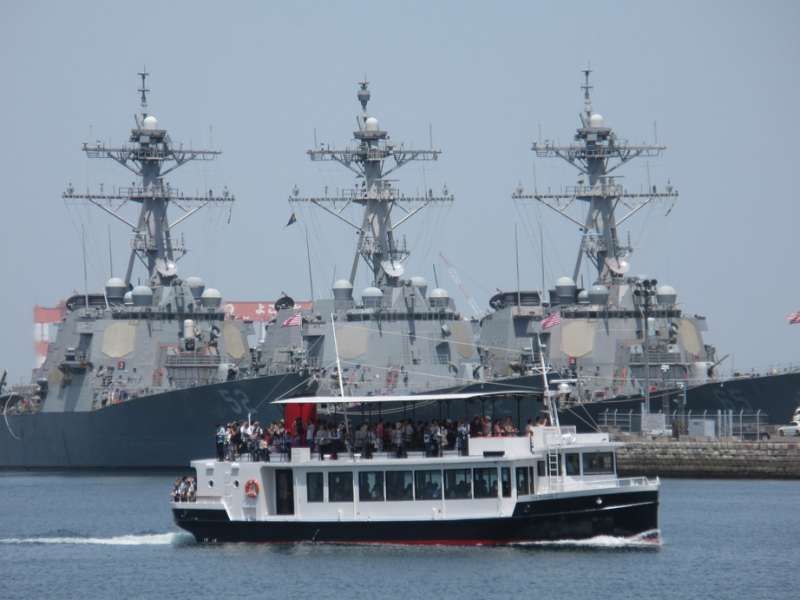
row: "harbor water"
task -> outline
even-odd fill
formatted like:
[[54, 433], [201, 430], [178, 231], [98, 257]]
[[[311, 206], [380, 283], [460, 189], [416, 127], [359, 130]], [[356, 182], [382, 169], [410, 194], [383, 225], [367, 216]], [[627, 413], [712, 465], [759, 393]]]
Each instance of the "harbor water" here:
[[790, 481], [664, 480], [661, 499], [662, 544], [612, 538], [497, 548], [447, 547], [356, 546], [309, 544], [285, 545], [200, 545], [173, 525], [167, 499], [174, 475], [162, 473], [134, 474], [80, 474], [0, 472], [0, 598], [217, 597], [330, 598], [534, 598], [635, 598], [772, 599], [796, 597], [795, 573], [800, 540], [800, 484]]

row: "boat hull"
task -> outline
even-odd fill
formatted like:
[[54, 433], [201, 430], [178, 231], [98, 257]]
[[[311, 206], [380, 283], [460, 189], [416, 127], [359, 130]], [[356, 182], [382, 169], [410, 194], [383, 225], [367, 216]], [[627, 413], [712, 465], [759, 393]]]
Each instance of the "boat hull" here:
[[138, 398], [93, 411], [64, 413], [43, 413], [0, 416], [0, 468], [184, 468], [194, 457], [215, 454], [214, 437], [217, 424], [249, 418], [269, 422], [282, 416], [282, 408], [269, 403], [283, 394], [304, 394], [303, 377], [293, 374], [257, 377], [166, 392]]
[[281, 543], [306, 542], [470, 545], [496, 545], [567, 540], [584, 540], [598, 536], [633, 537], [658, 535], [658, 491], [600, 493], [587, 496], [518, 502], [512, 516], [468, 519], [403, 521], [334, 521], [304, 522], [299, 520], [253, 521], [231, 521], [223, 508], [172, 508], [176, 524], [191, 533], [201, 542], [262, 542]]

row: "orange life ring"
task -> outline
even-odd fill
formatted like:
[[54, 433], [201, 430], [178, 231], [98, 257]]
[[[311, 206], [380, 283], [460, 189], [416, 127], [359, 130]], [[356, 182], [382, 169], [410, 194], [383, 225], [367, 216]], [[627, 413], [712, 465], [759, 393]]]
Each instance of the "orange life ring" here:
[[244, 491], [246, 496], [250, 498], [256, 498], [259, 493], [259, 486], [258, 482], [254, 479], [249, 479], [246, 483], [244, 487]]

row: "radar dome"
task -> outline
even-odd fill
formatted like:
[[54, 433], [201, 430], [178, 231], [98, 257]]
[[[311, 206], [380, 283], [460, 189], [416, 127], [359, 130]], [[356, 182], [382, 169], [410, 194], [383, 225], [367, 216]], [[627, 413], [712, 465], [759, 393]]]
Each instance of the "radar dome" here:
[[588, 293], [589, 304], [604, 305], [608, 303], [609, 291], [607, 287], [600, 284], [596, 284], [591, 287]]
[[132, 303], [136, 306], [148, 306], [152, 305], [153, 297], [153, 292], [151, 288], [147, 286], [139, 285], [134, 287], [131, 293], [132, 295]]
[[335, 281], [333, 285], [334, 300], [351, 300], [353, 295], [353, 285], [348, 279], [340, 279]]
[[106, 282], [105, 287], [106, 297], [110, 300], [115, 300], [117, 301], [122, 300], [127, 288], [125, 283], [121, 278], [113, 277]]
[[365, 308], [376, 308], [381, 305], [383, 297], [383, 293], [378, 287], [366, 287], [362, 292], [362, 302]]
[[577, 300], [578, 304], [585, 305], [590, 303], [589, 300], [589, 295], [587, 290], [582, 290], [578, 293], [577, 298]]
[[143, 128], [146, 130], [154, 130], [158, 129], [158, 122], [157, 118], [153, 115], [149, 115], [144, 118], [143, 123]]
[[430, 306], [433, 307], [446, 308], [449, 303], [449, 295], [446, 289], [440, 288], [434, 288], [430, 293], [429, 297], [430, 301]]
[[412, 287], [418, 288], [423, 296], [427, 293], [428, 283], [424, 277], [420, 276], [411, 276], [410, 281]]
[[204, 307], [209, 308], [219, 308], [222, 302], [222, 296], [218, 289], [212, 288], [208, 288], [203, 291], [201, 297], [201, 301]]
[[133, 300], [132, 291], [129, 291], [124, 294], [123, 299], [123, 304], [127, 306], [132, 306], [133, 304]]
[[365, 123], [365, 127], [366, 131], [371, 132], [375, 132], [379, 131], [379, 123], [377, 118], [371, 116], [366, 118]]
[[194, 299], [198, 301], [201, 297], [205, 288], [205, 284], [202, 278], [195, 276], [187, 277], [185, 281], [191, 292]]
[[601, 114], [597, 113], [593, 113], [590, 117], [589, 122], [590, 127], [595, 128], [601, 128], [605, 127], [605, 119]]
[[576, 290], [576, 286], [574, 280], [569, 277], [563, 276], [558, 279], [555, 286], [556, 294], [561, 304], [567, 304], [575, 302]]
[[674, 305], [677, 299], [677, 295], [676, 291], [672, 286], [666, 285], [662, 285], [657, 288], [656, 301], [657, 299], [658, 304], [665, 305]]

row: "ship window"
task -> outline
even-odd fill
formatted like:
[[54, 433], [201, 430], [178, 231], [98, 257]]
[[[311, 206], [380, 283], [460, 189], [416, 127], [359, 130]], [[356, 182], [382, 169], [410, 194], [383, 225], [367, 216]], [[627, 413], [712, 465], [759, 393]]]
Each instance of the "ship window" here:
[[516, 467], [516, 487], [518, 496], [523, 495], [528, 495], [530, 492], [529, 467]]
[[546, 473], [545, 469], [545, 465], [544, 461], [537, 461], [537, 473], [539, 477], [545, 477]]
[[509, 467], [501, 467], [501, 489], [503, 497], [511, 497], [511, 473]]
[[531, 465], [528, 469], [530, 488], [530, 493], [533, 494], [535, 493], [535, 488], [534, 467], [532, 466]]
[[[474, 498], [488, 498], [497, 497], [498, 485], [497, 471], [496, 468], [473, 468]], [[468, 494], [465, 496], [453, 496], [456, 497], [469, 497]], [[448, 489], [448, 498], [451, 497]]]
[[580, 453], [565, 453], [565, 468], [567, 476], [580, 476]]
[[353, 477], [352, 472], [329, 472], [328, 477], [329, 502], [353, 502]]
[[614, 474], [614, 456], [612, 452], [595, 452], [591, 453], [584, 453], [583, 457], [584, 463], [584, 475], [610, 474]]
[[385, 475], [386, 481], [386, 499], [389, 501], [396, 501], [413, 500], [413, 482], [412, 471], [387, 471]]
[[307, 498], [307, 502], [311, 503], [316, 502], [323, 502], [324, 498], [323, 493], [323, 474], [320, 472], [308, 472], [306, 478]]
[[415, 496], [417, 500], [439, 500], [442, 496], [442, 488], [441, 484], [442, 480], [441, 471], [437, 470], [422, 470], [420, 471], [415, 471]]
[[444, 471], [445, 475], [445, 499], [460, 499], [471, 498], [471, 482], [470, 469], [448, 469]]
[[369, 501], [384, 501], [384, 476], [383, 472], [377, 471], [363, 471], [359, 473], [359, 500], [364, 502]]

